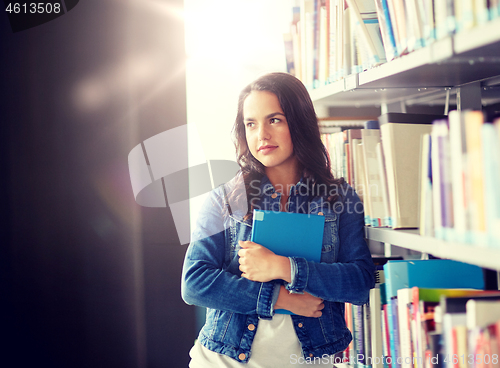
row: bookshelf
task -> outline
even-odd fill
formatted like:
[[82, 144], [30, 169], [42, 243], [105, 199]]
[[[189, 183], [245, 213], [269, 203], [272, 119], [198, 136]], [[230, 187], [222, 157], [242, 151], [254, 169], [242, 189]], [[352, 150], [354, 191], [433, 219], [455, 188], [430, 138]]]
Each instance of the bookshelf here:
[[[457, 103], [457, 108], [468, 109], [468, 99], [463, 98], [461, 103], [458, 94], [468, 88], [481, 99], [483, 107], [500, 102], [500, 17], [471, 29], [440, 39], [425, 47], [365, 71], [350, 75], [345, 78], [309, 91], [314, 104], [325, 107], [354, 106], [385, 106], [387, 113], [387, 106], [402, 103], [409, 105], [416, 104], [442, 104], [448, 94], [450, 103]], [[365, 227], [366, 239], [393, 245], [443, 258], [451, 259], [473, 264], [500, 272], [500, 250], [478, 244], [470, 244], [445, 241], [437, 238], [420, 236], [417, 229], [405, 230]]]
[[500, 102], [499, 88], [495, 88], [489, 85], [488, 81], [495, 80], [500, 74], [500, 17], [470, 30], [459, 33], [434, 42], [430, 45], [363, 72], [350, 75], [343, 79], [309, 91], [315, 104], [322, 104], [330, 106], [379, 105], [403, 101], [408, 104], [418, 103], [422, 100], [434, 100], [438, 97], [444, 97], [448, 90], [455, 96], [458, 87], [474, 82], [481, 81], [483, 90], [483, 104], [488, 105], [493, 103]]
[[[353, 356], [361, 352], [373, 357], [389, 357], [436, 356], [442, 352], [459, 355], [458, 344], [451, 346], [452, 339], [461, 339], [460, 351], [483, 353], [473, 340], [492, 347], [491, 341], [470, 339], [468, 346], [467, 335], [473, 328], [464, 324], [451, 325], [451, 313], [444, 311], [442, 302], [419, 299], [419, 291], [411, 290], [409, 278], [395, 287], [396, 282], [405, 279], [406, 274], [394, 272], [398, 265], [437, 267], [427, 273], [435, 286], [425, 286], [427, 281], [422, 281], [419, 288], [460, 288], [445, 280], [449, 275], [454, 282], [466, 271], [442, 272], [443, 264], [458, 264], [445, 259], [462, 262], [459, 266], [482, 271], [491, 278], [496, 274], [479, 268], [496, 271], [497, 287], [500, 281], [500, 243], [488, 239], [500, 223], [477, 219], [481, 213], [500, 219], [497, 209], [500, 198], [494, 195], [500, 176], [484, 174], [487, 168], [498, 168], [500, 156], [492, 160], [498, 140], [484, 138], [485, 134], [495, 138], [498, 130], [485, 130], [480, 113], [475, 112], [474, 130], [469, 121], [467, 133], [461, 120], [470, 113], [463, 110], [479, 110], [498, 115], [500, 103], [500, 7], [491, 4], [489, 20], [470, 29], [457, 31], [394, 59], [361, 72], [338, 78], [346, 70], [358, 70], [370, 63], [372, 52], [364, 59], [361, 54], [370, 48], [350, 36], [357, 31], [346, 21], [356, 10], [356, 3], [366, 6], [365, 15], [371, 12], [370, 3], [354, 0], [346, 2], [333, 0], [325, 4], [335, 7], [337, 27], [334, 32], [319, 25], [316, 35], [334, 35], [327, 52], [320, 48], [321, 42], [301, 41], [297, 44], [301, 51], [312, 45], [316, 53], [305, 53], [299, 62], [302, 67], [298, 72], [307, 86], [316, 86], [308, 91], [318, 111], [335, 114], [341, 107], [352, 109], [359, 107], [380, 107], [381, 114], [403, 112], [410, 106], [419, 114], [430, 113], [444, 115], [433, 119], [432, 130], [405, 127], [405, 135], [387, 124], [379, 129], [379, 133], [370, 134], [368, 129], [355, 132], [354, 128], [324, 136], [324, 142], [331, 156], [335, 172], [344, 177], [358, 190], [357, 183], [369, 187], [368, 174], [384, 193], [386, 185], [393, 192], [383, 196], [385, 211], [380, 210], [380, 194], [375, 201], [363, 188], [363, 194], [371, 208], [368, 212], [366, 224], [387, 225], [385, 214], [392, 217], [394, 227], [404, 228], [424, 225], [422, 230], [364, 226], [366, 240], [384, 243], [386, 256], [390, 255], [391, 245], [422, 253], [422, 259], [390, 264], [381, 273], [385, 279], [370, 292], [370, 305], [374, 308], [368, 313], [355, 314], [353, 306], [346, 304], [346, 322], [356, 340], [364, 343], [351, 345], [344, 354], [351, 359], [348, 366], [357, 366]], [[454, 8], [436, 0], [427, 2], [434, 12], [434, 31], [443, 33], [436, 20], [446, 18], [446, 29], [450, 19], [459, 27], [465, 27], [465, 13], [459, 13], [473, 2], [465, 0], [454, 1]], [[415, 204], [404, 206], [404, 198], [415, 198], [417, 179], [419, 209], [425, 215], [417, 221], [395, 223], [393, 218], [406, 219], [417, 212]], [[448, 239], [459, 239], [457, 230], [471, 230], [477, 236], [475, 243], [464, 243]], [[411, 12], [411, 6], [422, 2], [387, 0], [388, 4], [403, 6], [415, 22], [417, 12]], [[448, 322], [433, 329], [420, 323], [423, 315], [431, 320]], [[382, 185], [383, 179], [376, 179], [376, 170], [369, 170], [378, 164], [379, 172], [390, 172], [391, 178]], [[320, 63], [326, 55], [329, 62], [328, 83]], [[391, 121], [386, 115], [380, 119], [390, 123], [407, 122], [397, 119], [397, 114], [392, 114]], [[489, 324], [496, 323], [496, 342], [500, 333], [500, 322], [496, 316]], [[482, 191], [493, 203], [487, 213]], [[313, 3], [321, 9], [323, 1], [302, 0], [301, 4]], [[370, 323], [371, 332], [357, 328], [360, 323]], [[426, 261], [425, 253], [446, 260]], [[373, 363], [372, 368], [388, 367], [387, 362]], [[455, 215], [454, 208], [458, 208], [456, 219], [467, 221], [450, 221], [449, 214]], [[462, 183], [455, 192], [451, 190], [453, 180]], [[475, 8], [473, 16], [478, 23], [482, 13]], [[488, 233], [476, 225], [481, 222], [489, 225]], [[404, 195], [393, 194], [403, 187], [409, 189]], [[404, 368], [412, 368], [413, 363], [397, 362]], [[440, 303], [435, 315], [430, 303]], [[401, 161], [401, 157], [413, 158], [418, 156], [419, 160]], [[411, 22], [407, 25], [406, 32], [412, 33]], [[434, 181], [425, 181], [430, 171]], [[391, 53], [385, 49], [386, 58], [391, 59]], [[444, 144], [451, 144], [453, 131], [453, 150]], [[473, 193], [482, 192], [479, 201]], [[454, 105], [458, 111], [448, 115]], [[407, 170], [418, 166], [420, 171]], [[378, 8], [378, 22], [382, 19]], [[443, 5], [447, 16], [443, 18]], [[453, 208], [450, 203], [461, 204]], [[351, 53], [353, 47], [359, 54]]]
[[481, 267], [500, 271], [500, 249], [489, 248], [485, 246], [475, 245], [473, 246], [469, 244], [442, 240], [432, 237], [428, 237], [419, 235], [418, 229], [399, 230], [395, 230], [387, 228], [381, 228], [365, 227], [365, 232], [366, 238], [384, 243], [386, 243], [424, 253], [428, 253], [440, 258], [452, 259], [454, 260], [477, 265]]

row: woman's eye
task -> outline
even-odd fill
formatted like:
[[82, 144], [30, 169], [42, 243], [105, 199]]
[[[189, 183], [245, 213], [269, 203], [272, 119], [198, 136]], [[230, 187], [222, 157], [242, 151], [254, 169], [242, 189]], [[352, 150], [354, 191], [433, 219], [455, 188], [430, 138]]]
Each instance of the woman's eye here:
[[272, 118], [271, 121], [271, 123], [279, 123], [281, 120], [277, 118]]
[[254, 123], [252, 122], [248, 122], [245, 124], [247, 128], [250, 128], [254, 126]]

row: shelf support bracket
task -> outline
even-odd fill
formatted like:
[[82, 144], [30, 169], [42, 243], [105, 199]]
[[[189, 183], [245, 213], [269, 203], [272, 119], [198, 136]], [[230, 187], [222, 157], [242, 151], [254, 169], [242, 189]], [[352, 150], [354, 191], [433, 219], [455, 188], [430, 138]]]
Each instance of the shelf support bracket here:
[[474, 82], [468, 84], [457, 87], [456, 91], [457, 105], [457, 111], [472, 110], [482, 110], [481, 95], [481, 82]]

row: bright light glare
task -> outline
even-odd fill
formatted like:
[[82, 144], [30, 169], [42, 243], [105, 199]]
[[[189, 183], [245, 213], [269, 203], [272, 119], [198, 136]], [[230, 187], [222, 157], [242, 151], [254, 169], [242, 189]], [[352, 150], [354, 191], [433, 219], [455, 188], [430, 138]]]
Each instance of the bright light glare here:
[[186, 28], [186, 50], [188, 58], [215, 59], [233, 68], [235, 64], [244, 65], [261, 64], [267, 62], [261, 58], [265, 55], [271, 53], [280, 53], [283, 48], [282, 34], [286, 32], [288, 19], [277, 13], [278, 7], [275, 1], [231, 0], [205, 1], [197, 0], [186, 0], [185, 16]]

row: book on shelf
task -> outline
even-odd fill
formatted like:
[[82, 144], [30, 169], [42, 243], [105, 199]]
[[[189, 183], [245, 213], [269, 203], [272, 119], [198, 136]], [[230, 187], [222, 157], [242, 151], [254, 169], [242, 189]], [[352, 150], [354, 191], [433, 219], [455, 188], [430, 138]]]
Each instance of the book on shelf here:
[[399, 343], [400, 347], [399, 350], [401, 359], [402, 357], [401, 368], [411, 368], [412, 366], [411, 362], [413, 355], [413, 350], [410, 326], [411, 326], [411, 321], [409, 313], [412, 300], [412, 288], [403, 288], [398, 290], [397, 291], [397, 314], [399, 330]]
[[410, 52], [420, 48], [424, 46], [423, 27], [423, 19], [422, 10], [419, 3], [419, 0], [405, 0], [405, 5], [407, 17], [407, 32], [408, 34], [407, 39], [408, 51]]
[[467, 293], [467, 295], [457, 296], [446, 296], [444, 295], [440, 297], [440, 304], [442, 313], [466, 313], [466, 305], [468, 301], [472, 299], [477, 300], [500, 300], [500, 291], [496, 291], [484, 290], [485, 291]]
[[450, 155], [448, 121], [444, 120], [434, 120], [431, 134], [432, 144], [431, 158], [432, 177], [432, 181], [434, 232], [435, 237], [447, 240], [452, 240], [451, 232], [454, 228], [453, 218], [454, 219], [453, 213], [451, 161]]
[[[464, 353], [463, 351], [466, 346], [466, 338], [464, 342], [464, 340], [466, 329], [466, 317], [465, 313], [455, 314], [451, 314], [447, 313], [443, 315], [443, 331], [442, 336], [443, 346], [447, 354], [447, 359], [446, 363], [453, 362], [453, 356], [458, 357], [458, 355], [460, 350], [460, 354]], [[455, 360], [455, 362], [458, 366], [458, 360]]]
[[[361, 138], [360, 140], [353, 140], [353, 159], [354, 173], [354, 177], [357, 178], [355, 185], [355, 189], [357, 193], [360, 198], [365, 204], [365, 215], [366, 213], [366, 203], [365, 199], [366, 195], [366, 180], [364, 164], [363, 145]], [[371, 209], [369, 206], [368, 210], [368, 214], [371, 215]]]
[[500, 320], [500, 300], [486, 300], [470, 299], [466, 304], [466, 323], [468, 329], [483, 328], [495, 323]]
[[388, 2], [390, 15], [393, 22], [393, 28], [396, 40], [396, 48], [398, 56], [406, 54], [408, 52], [407, 47], [407, 19], [405, 5], [403, 0], [387, 0]]
[[376, 9], [374, 0], [346, 0], [352, 13], [353, 25], [352, 29], [359, 35], [359, 46], [362, 50], [362, 54], [367, 55], [367, 60], [363, 60], [362, 65], [364, 69], [374, 66], [386, 61]]
[[354, 344], [353, 348], [354, 350], [354, 357], [356, 364], [366, 365], [365, 357], [367, 356], [365, 350], [364, 325], [363, 309], [363, 305], [357, 305], [351, 304], [352, 309], [353, 329], [352, 331]]
[[382, 339], [383, 362], [385, 368], [392, 368], [392, 357], [390, 347], [390, 332], [388, 320], [388, 308], [389, 306], [387, 301], [386, 284], [382, 283], [380, 286], [381, 310], [381, 317]]
[[380, 143], [380, 129], [363, 129], [361, 132], [362, 136], [363, 146], [364, 165], [365, 181], [366, 181], [364, 193], [365, 194], [364, 199], [365, 207], [369, 207], [369, 224], [374, 227], [380, 227], [385, 226], [384, 221], [388, 214], [384, 205], [384, 201], [382, 191], [381, 175], [382, 175], [377, 159], [377, 144]]
[[387, 173], [385, 162], [385, 158], [381, 143], [377, 143], [376, 147], [377, 161], [380, 174], [381, 193], [384, 206], [384, 212], [386, 216], [384, 219], [384, 226], [392, 227], [393, 222], [391, 212], [391, 206], [389, 192], [388, 188]]
[[419, 233], [423, 236], [434, 236], [433, 199], [432, 163], [431, 156], [432, 143], [430, 134], [423, 134], [422, 136], [420, 168], [420, 214]]
[[466, 178], [469, 191], [469, 211], [473, 241], [485, 244], [486, 240], [486, 229], [485, 206], [484, 191], [483, 182], [484, 174], [481, 132], [484, 121], [483, 113], [480, 111], [464, 111], [464, 118], [467, 155], [467, 166], [468, 174]]
[[381, 290], [379, 286], [374, 288], [370, 289], [369, 302], [370, 313], [371, 345], [372, 368], [383, 368], [384, 364], [382, 359], [379, 358], [383, 357], [382, 337], [382, 323], [381, 319], [383, 311], [381, 301]]
[[484, 165], [484, 187], [485, 203], [485, 209], [486, 229], [488, 238], [487, 243], [492, 246], [500, 245], [500, 192], [497, 187], [500, 183], [500, 120], [492, 124], [486, 123], [482, 125], [482, 149]]
[[470, 30], [500, 16], [498, 1], [474, 0], [445, 0], [441, 1], [429, 0], [297, 0], [298, 6], [292, 6], [293, 18], [290, 33], [294, 50], [293, 55], [296, 76], [300, 78], [308, 88], [317, 88], [342, 79], [350, 74], [357, 73], [402, 56], [429, 45], [437, 39], [444, 39], [457, 33]]
[[389, 113], [379, 116], [382, 146], [384, 152], [392, 225], [394, 229], [407, 228], [418, 228], [419, 222], [419, 168], [421, 135], [431, 133], [431, 123], [435, 120], [445, 118], [441, 115], [410, 114], [398, 113]]
[[396, 44], [392, 27], [392, 22], [391, 20], [387, 3], [387, 0], [375, 0], [375, 4], [381, 33], [382, 40], [386, 58], [387, 62], [393, 60], [396, 56]]
[[468, 241], [470, 225], [469, 222], [470, 216], [467, 212], [468, 208], [468, 194], [466, 190], [466, 183], [465, 178], [468, 172], [466, 165], [467, 155], [464, 116], [458, 111], [454, 110], [449, 112], [449, 127], [450, 149], [451, 165], [453, 205], [454, 230], [455, 240], [464, 242]]

